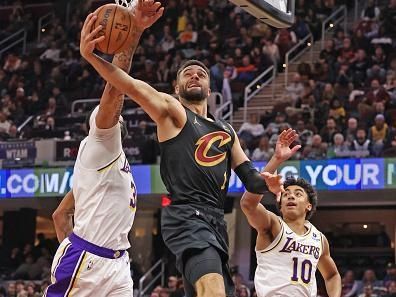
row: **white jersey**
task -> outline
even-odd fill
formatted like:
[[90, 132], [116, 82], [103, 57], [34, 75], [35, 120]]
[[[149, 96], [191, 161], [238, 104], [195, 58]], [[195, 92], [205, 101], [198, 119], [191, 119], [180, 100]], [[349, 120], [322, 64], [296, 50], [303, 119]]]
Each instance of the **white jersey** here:
[[115, 250], [123, 250], [130, 247], [128, 234], [133, 224], [136, 208], [136, 188], [133, 180], [128, 161], [122, 149], [120, 127], [119, 123], [110, 129], [100, 129], [96, 127], [95, 119], [98, 108], [92, 114], [90, 122], [90, 133], [81, 143], [74, 168], [73, 185], [73, 192], [75, 199], [75, 224], [73, 231], [76, 235], [96, 245]]
[[264, 250], [260, 251], [256, 251], [257, 261], [257, 267], [254, 281], [258, 297], [317, 297], [317, 288], [315, 274], [317, 268], [318, 262], [323, 250], [322, 241], [322, 233], [315, 228], [312, 224], [307, 221], [306, 226], [308, 230], [304, 235], [299, 235], [292, 231], [286, 223], [280, 217], [281, 231], [272, 243]]

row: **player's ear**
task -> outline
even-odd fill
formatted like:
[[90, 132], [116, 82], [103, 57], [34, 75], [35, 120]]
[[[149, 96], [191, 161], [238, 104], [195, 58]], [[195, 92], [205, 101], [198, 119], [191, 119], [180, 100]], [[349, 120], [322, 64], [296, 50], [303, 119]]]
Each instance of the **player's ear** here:
[[311, 211], [312, 209], [312, 204], [309, 203], [307, 206], [307, 211]]
[[175, 94], [179, 95], [179, 87], [176, 83], [175, 88]]
[[209, 87], [207, 96], [208, 98], [211, 94], [211, 89]]

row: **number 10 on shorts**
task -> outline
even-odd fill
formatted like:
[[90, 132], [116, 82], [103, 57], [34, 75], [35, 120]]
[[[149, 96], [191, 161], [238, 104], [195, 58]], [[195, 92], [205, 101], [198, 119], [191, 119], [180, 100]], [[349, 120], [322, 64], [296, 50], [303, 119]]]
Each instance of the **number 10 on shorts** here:
[[299, 282], [300, 278], [304, 284], [308, 284], [310, 282], [312, 273], [312, 264], [310, 260], [306, 259], [301, 262], [298, 257], [294, 257], [292, 258], [293, 262], [293, 274], [291, 278], [292, 283], [293, 282]]

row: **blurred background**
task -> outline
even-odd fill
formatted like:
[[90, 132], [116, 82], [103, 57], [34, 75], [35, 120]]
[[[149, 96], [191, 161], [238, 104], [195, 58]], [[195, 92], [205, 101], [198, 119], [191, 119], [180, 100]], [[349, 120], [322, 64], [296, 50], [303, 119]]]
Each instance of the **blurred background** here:
[[[209, 101], [209, 110], [216, 118], [223, 118], [232, 123], [249, 158], [261, 169], [272, 154], [279, 133], [290, 126], [298, 131], [302, 148], [295, 158], [278, 170], [283, 176], [292, 175], [304, 177], [316, 187], [319, 193], [319, 207], [311, 222], [328, 237], [333, 256], [343, 279], [343, 296], [396, 296], [395, 234], [396, 226], [396, 0], [296, 0], [296, 21], [290, 29], [271, 28], [225, 0], [162, 0], [166, 8], [163, 17], [152, 27], [145, 31], [134, 57], [131, 75], [147, 82], [159, 90], [172, 93], [177, 70], [184, 60], [194, 58], [202, 61], [210, 68], [212, 96]], [[58, 245], [51, 215], [72, 184], [74, 162], [80, 141], [86, 136], [85, 115], [98, 103], [105, 83], [79, 54], [79, 40], [82, 23], [88, 13], [110, 1], [1, 0], [0, 8], [0, 296], [40, 296], [48, 283], [52, 257]], [[130, 253], [136, 296], [167, 297], [183, 296], [180, 278], [174, 266], [174, 259], [163, 243], [160, 233], [161, 208], [170, 203], [159, 175], [159, 154], [155, 125], [137, 105], [128, 99], [122, 112], [131, 134], [124, 144], [137, 186], [139, 208], [130, 236], [132, 246]], [[256, 234], [249, 226], [238, 204], [244, 188], [233, 174], [225, 210], [230, 240], [230, 262], [237, 287], [237, 297], [256, 296], [252, 284], [256, 263], [254, 251]], [[270, 210], [277, 212], [272, 195], [267, 195], [262, 201]], [[318, 274], [319, 296], [327, 296]]]

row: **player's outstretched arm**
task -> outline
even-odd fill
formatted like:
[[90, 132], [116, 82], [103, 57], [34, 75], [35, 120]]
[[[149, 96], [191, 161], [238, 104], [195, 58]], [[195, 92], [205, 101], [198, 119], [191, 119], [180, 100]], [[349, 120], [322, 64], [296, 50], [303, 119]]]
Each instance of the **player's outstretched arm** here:
[[74, 212], [75, 203], [73, 193], [72, 191], [69, 191], [62, 200], [58, 207], [54, 212], [52, 216], [58, 241], [61, 242], [72, 232], [73, 228], [72, 220], [72, 216]]
[[[271, 233], [274, 237], [281, 231], [281, 226], [279, 221], [276, 215], [266, 209], [260, 202], [263, 196], [264, 195], [259, 194], [255, 194], [245, 191], [241, 199], [240, 204], [242, 210], [251, 226], [256, 229], [260, 236], [261, 235]], [[277, 185], [282, 177], [268, 173], [264, 173], [265, 177], [264, 178], [266, 182], [269, 187], [273, 184]]]
[[[173, 113], [174, 102], [178, 100], [167, 94], [158, 92], [148, 84], [144, 82], [131, 77], [121, 69], [102, 59], [93, 53], [96, 43], [101, 41], [103, 37], [95, 38], [96, 34], [100, 31], [101, 26], [96, 27], [92, 32], [89, 31], [96, 18], [94, 14], [89, 14], [83, 26], [80, 47], [80, 51], [82, 55], [98, 72], [105, 80], [122, 93], [126, 94], [129, 96], [143, 108], [156, 123], [159, 123], [162, 119], [170, 114], [178, 114], [177, 112]], [[182, 106], [179, 107], [182, 112]], [[176, 118], [176, 125], [178, 122]]]
[[340, 297], [341, 295], [342, 284], [341, 283], [341, 277], [338, 271], [335, 263], [330, 254], [329, 244], [327, 239], [323, 235], [323, 252], [319, 260], [318, 264], [318, 268], [322, 275], [325, 281], [326, 289], [329, 297]]
[[[159, 16], [153, 18], [153, 12], [157, 11], [160, 7], [162, 3], [158, 2], [140, 0], [131, 10], [131, 12], [136, 23], [131, 29], [131, 43], [128, 48], [116, 54], [113, 58], [112, 64], [118, 67], [127, 73], [130, 71], [132, 59], [138, 45], [141, 35], [145, 28], [149, 26], [159, 18]], [[96, 118], [96, 126], [101, 129], [107, 129], [112, 127], [118, 123], [124, 101], [124, 94], [115, 88], [107, 82], [104, 91], [100, 101], [100, 106]]]
[[[273, 183], [270, 188], [265, 182], [265, 176], [260, 174], [253, 166], [252, 162], [246, 156], [241, 147], [236, 134], [235, 135], [235, 141], [232, 148], [232, 168], [241, 180], [248, 192], [256, 194], [262, 194], [266, 191], [269, 190], [279, 198], [282, 191], [282, 184], [279, 179], [279, 183]], [[298, 137], [296, 131], [289, 129], [282, 132], [279, 136], [276, 145], [275, 153], [265, 167], [263, 172], [274, 173], [278, 167], [296, 153], [302, 146], [297, 145], [292, 148], [290, 146]]]

